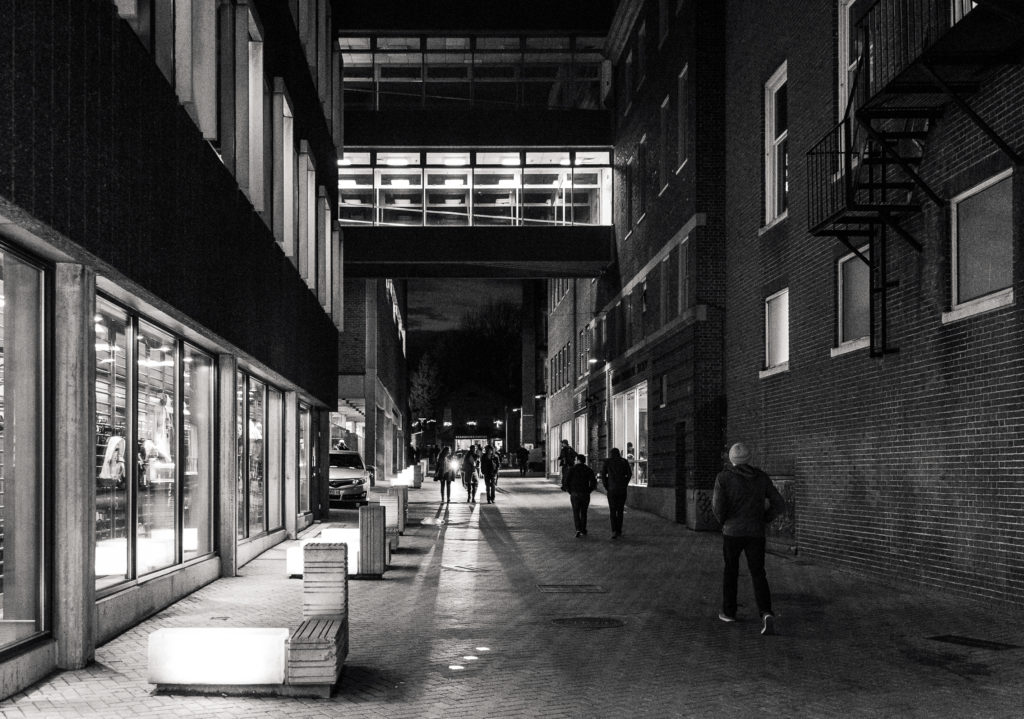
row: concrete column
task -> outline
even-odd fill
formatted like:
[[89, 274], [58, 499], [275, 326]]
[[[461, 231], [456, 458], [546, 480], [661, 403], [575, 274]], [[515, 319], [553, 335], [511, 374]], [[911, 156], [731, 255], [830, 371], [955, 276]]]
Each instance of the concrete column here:
[[57, 666], [66, 669], [80, 669], [94, 658], [95, 576], [95, 394], [93, 385], [95, 373], [95, 273], [83, 265], [58, 263], [55, 272], [54, 339], [54, 478], [54, 634], [57, 640]]
[[236, 380], [237, 360], [233, 355], [221, 354], [218, 358], [218, 404], [220, 421], [218, 429], [219, 442], [218, 473], [219, 479], [217, 535], [222, 577], [234, 577], [237, 572], [237, 532], [238, 528], [237, 491], [237, 470], [236, 445], [237, 441], [236, 392]]
[[317, 516], [326, 521], [329, 517], [329, 489], [330, 435], [330, 410], [314, 408], [312, 411], [317, 415], [318, 419], [317, 425], [319, 434], [316, 444], [317, 450], [318, 480], [314, 489], [317, 500], [313, 503], [317, 506]]
[[378, 452], [378, 432], [379, 428], [377, 406], [377, 335], [378, 329], [377, 306], [377, 280], [366, 280], [365, 285], [365, 357], [364, 390], [365, 416], [364, 439], [365, 449], [363, 461], [376, 467], [376, 478], [382, 481], [386, 479], [383, 458]]
[[290, 391], [285, 393], [284, 400], [285, 419], [284, 446], [284, 459], [285, 467], [284, 484], [285, 490], [284, 509], [285, 527], [290, 538], [295, 539], [297, 535], [298, 477], [298, 396], [296, 392]]

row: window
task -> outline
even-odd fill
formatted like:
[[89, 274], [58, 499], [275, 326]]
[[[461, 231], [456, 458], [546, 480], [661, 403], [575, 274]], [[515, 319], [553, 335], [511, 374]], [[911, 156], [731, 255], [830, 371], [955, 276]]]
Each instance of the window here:
[[635, 175], [636, 175], [634, 158], [630, 158], [626, 164], [626, 170], [624, 194], [623, 202], [625, 211], [625, 227], [627, 236], [632, 231], [634, 223], [633, 202]]
[[659, 193], [668, 188], [670, 173], [670, 161], [673, 154], [673, 149], [671, 146], [672, 138], [670, 138], [670, 98], [667, 94], [660, 107], [660, 136], [663, 144], [662, 150], [659, 154], [659, 174], [661, 182], [661, 186]]
[[659, 41], [659, 47], [664, 43], [670, 31], [670, 0], [658, 0], [658, 19]]
[[[837, 277], [838, 283], [838, 345], [841, 347], [853, 344], [866, 345], [870, 330], [869, 312], [870, 308], [870, 270], [867, 264], [853, 252], [839, 260]], [[866, 257], [869, 250], [868, 246], [864, 246], [858, 251]]]
[[213, 552], [213, 508], [215, 464], [214, 358], [170, 333], [99, 296], [95, 315], [96, 479], [95, 572], [97, 590]]
[[646, 135], [639, 142], [637, 166], [638, 198], [638, 220], [645, 216], [647, 209], [648, 163], [648, 147]]
[[765, 368], [769, 370], [787, 367], [789, 359], [789, 322], [788, 289], [785, 289], [768, 297], [765, 301]]
[[677, 167], [677, 172], [681, 169], [688, 159], [689, 139], [688, 108], [689, 95], [688, 66], [683, 68], [677, 79], [676, 155]]
[[660, 388], [661, 392], [660, 399], [660, 407], [665, 408], [669, 400], [669, 376], [667, 373], [660, 376]]
[[859, 37], [853, 22], [852, 10], [856, 0], [838, 0], [838, 45], [837, 49], [838, 67], [838, 107], [840, 119], [846, 116], [860, 55]]
[[787, 63], [783, 63], [765, 85], [765, 220], [766, 224], [783, 218], [786, 214], [788, 206], [788, 116], [787, 83]]
[[953, 198], [952, 203], [952, 235], [953, 307], [981, 311], [992, 308], [984, 301], [1002, 291], [1003, 304], [1012, 302], [1013, 236], [1012, 211], [1012, 172], [1008, 170]]
[[624, 109], [623, 109], [624, 115], [630, 111], [634, 84], [634, 54], [632, 49], [627, 54], [624, 65], [623, 86], [623, 95], [622, 100]]
[[681, 314], [691, 306], [690, 289], [690, 283], [689, 250], [690, 244], [687, 237], [680, 245], [678, 251], [678, 313]]
[[[299, 408], [298, 445], [298, 513], [302, 514], [310, 511], [310, 478], [311, 456], [311, 414], [309, 406], [300, 403]], [[367, 457], [367, 461], [371, 463], [374, 461]]]
[[637, 78], [636, 87], [639, 88], [643, 84], [646, 74], [647, 38], [646, 22], [642, 22], [637, 32], [636, 55], [636, 74]]
[[574, 448], [578, 454], [587, 456], [588, 452], [588, 442], [587, 419], [586, 414], [582, 414], [575, 417], [575, 443]]
[[648, 423], [647, 382], [642, 382], [626, 391], [612, 396], [612, 437], [613, 447], [618, 448], [623, 456], [630, 464], [633, 471], [632, 483], [645, 486], [648, 482]]
[[47, 558], [52, 550], [47, 539], [48, 513], [44, 504], [44, 438], [49, 437], [44, 410], [46, 403], [43, 380], [46, 363], [44, 338], [48, 335], [43, 271], [12, 253], [0, 250], [0, 420], [0, 648], [6, 648], [46, 630], [50, 583]]
[[248, 35], [248, 93], [247, 140], [247, 174], [243, 182], [243, 172], [239, 172], [239, 182], [247, 191], [248, 197], [257, 211], [262, 212], [264, 208], [264, 109], [263, 44], [261, 31], [253, 15], [249, 12]]

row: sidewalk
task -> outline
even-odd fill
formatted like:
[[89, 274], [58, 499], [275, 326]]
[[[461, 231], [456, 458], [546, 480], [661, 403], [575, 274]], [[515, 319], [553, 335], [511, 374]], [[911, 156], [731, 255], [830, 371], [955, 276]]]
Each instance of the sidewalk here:
[[[781, 635], [761, 637], [748, 577], [741, 571], [739, 623], [726, 625], [718, 620], [721, 561], [720, 535], [695, 532], [646, 513], [627, 510], [623, 537], [612, 542], [604, 495], [594, 494], [588, 537], [575, 539], [568, 498], [546, 479], [502, 473], [496, 504], [438, 503], [438, 485], [429, 481], [410, 493], [409, 526], [383, 580], [350, 581], [351, 647], [342, 679], [332, 699], [158, 696], [146, 681], [147, 634], [162, 626], [294, 626], [301, 618], [301, 581], [285, 577], [285, 542], [243, 567], [242, 576], [217, 581], [98, 649], [95, 663], [84, 670], [61, 673], [0, 704], [1, 717], [470, 717], [619, 718], [651, 717], [1024, 717], [1024, 613], [949, 599], [932, 592], [879, 585], [796, 558], [770, 555], [768, 569]], [[936, 641], [943, 634], [1018, 646], [1002, 650]], [[621, 624], [600, 629], [579, 624]]]

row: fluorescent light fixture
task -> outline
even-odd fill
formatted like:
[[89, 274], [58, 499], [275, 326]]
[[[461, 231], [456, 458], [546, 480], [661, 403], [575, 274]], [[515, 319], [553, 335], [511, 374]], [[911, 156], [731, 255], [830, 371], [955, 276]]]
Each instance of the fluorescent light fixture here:
[[443, 182], [445, 186], [459, 187], [464, 186], [464, 180], [460, 178], [454, 179], [447, 179]]
[[461, 167], [467, 164], [465, 158], [451, 157], [444, 160], [444, 165], [451, 167]]
[[404, 167], [408, 166], [408, 160], [401, 158], [391, 158], [386, 161], [386, 165], [393, 167]]
[[507, 157], [502, 159], [501, 164], [504, 166], [520, 166], [521, 163], [519, 157]]
[[410, 187], [410, 182], [408, 179], [400, 178], [392, 178], [390, 184], [391, 186], [398, 187]]
[[516, 187], [517, 183], [515, 179], [509, 179], [501, 179], [497, 182], [499, 187]]
[[339, 179], [339, 188], [347, 188], [356, 187], [357, 183], [355, 179], [349, 179]]

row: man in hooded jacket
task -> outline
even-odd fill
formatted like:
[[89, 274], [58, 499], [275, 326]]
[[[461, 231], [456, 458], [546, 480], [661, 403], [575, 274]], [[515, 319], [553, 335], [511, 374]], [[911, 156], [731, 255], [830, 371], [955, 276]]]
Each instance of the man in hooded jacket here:
[[736, 622], [738, 572], [740, 554], [745, 553], [762, 625], [761, 634], [775, 634], [775, 617], [772, 607], [770, 590], [765, 571], [765, 525], [785, 512], [786, 503], [768, 475], [760, 469], [749, 464], [751, 452], [744, 443], [735, 443], [729, 451], [730, 468], [723, 470], [716, 478], [711, 509], [722, 526], [724, 564], [722, 609], [718, 617], [725, 622]]
[[616, 448], [611, 448], [609, 457], [605, 460], [602, 472], [602, 480], [606, 489], [612, 529], [612, 539], [616, 539], [621, 536], [625, 504], [627, 500], [628, 486], [632, 476], [632, 472], [629, 462], [622, 458], [620, 450]]

